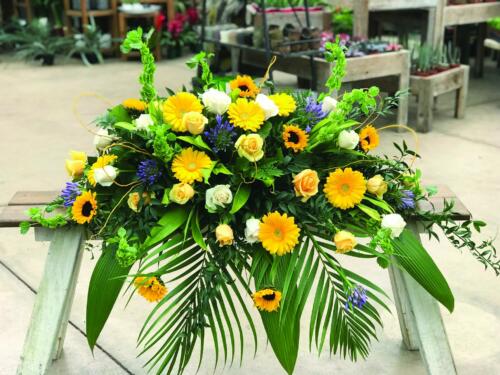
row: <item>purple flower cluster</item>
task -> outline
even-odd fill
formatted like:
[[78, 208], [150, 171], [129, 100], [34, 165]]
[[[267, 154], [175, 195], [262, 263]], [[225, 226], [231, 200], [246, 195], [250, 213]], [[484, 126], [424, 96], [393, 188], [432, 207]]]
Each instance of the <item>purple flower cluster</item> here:
[[347, 312], [351, 306], [354, 306], [360, 309], [365, 305], [368, 299], [366, 292], [366, 290], [363, 286], [359, 285], [357, 285], [351, 292], [344, 306], [344, 307]]
[[237, 135], [235, 131], [233, 126], [227, 121], [223, 121], [222, 116], [218, 115], [216, 117], [216, 125], [212, 128], [204, 132], [205, 137], [215, 153], [224, 152], [229, 148], [233, 147], [236, 136]]
[[66, 207], [71, 207], [73, 204], [76, 198], [77, 197], [81, 194], [80, 187], [77, 183], [69, 182], [67, 182], [66, 185], [62, 191], [60, 196], [63, 198], [63, 206]]
[[403, 190], [402, 193], [403, 194], [401, 198], [400, 207], [403, 209], [411, 209], [415, 208], [415, 195], [413, 191], [409, 190]]
[[162, 175], [158, 165], [156, 161], [151, 159], [147, 159], [140, 162], [137, 169], [137, 176], [141, 182], [147, 185], [152, 185], [158, 181]]
[[[306, 115], [309, 121], [312, 126], [316, 125], [319, 121], [326, 117], [326, 113], [323, 112], [321, 103], [318, 103], [315, 96], [312, 95], [308, 97], [307, 96], [305, 109]], [[306, 132], [312, 128], [308, 124]]]

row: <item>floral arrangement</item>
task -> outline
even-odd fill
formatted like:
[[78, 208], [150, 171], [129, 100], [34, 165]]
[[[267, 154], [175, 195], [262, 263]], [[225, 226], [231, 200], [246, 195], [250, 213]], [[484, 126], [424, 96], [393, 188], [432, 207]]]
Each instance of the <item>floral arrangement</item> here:
[[[65, 166], [71, 178], [55, 201], [44, 209], [34, 208], [30, 211], [31, 220], [53, 229], [65, 225], [84, 225], [91, 239], [102, 239], [102, 249], [89, 284], [86, 324], [89, 345], [92, 349], [125, 283], [131, 296], [136, 293], [155, 304], [137, 338], [142, 355], [149, 355], [145, 365], [151, 371], [164, 374], [181, 374], [191, 360], [194, 348], [199, 346], [201, 366], [205, 340], [213, 340], [217, 357], [232, 362], [236, 358], [242, 359], [247, 339], [257, 345], [255, 314], [258, 310], [270, 345], [287, 374], [293, 373], [298, 353], [301, 317], [306, 308], [311, 310], [309, 341], [317, 347], [353, 360], [369, 355], [369, 345], [382, 321], [377, 310], [386, 308], [384, 290], [341, 264], [348, 255], [376, 262], [384, 269], [392, 262], [403, 268], [448, 310], [453, 311], [454, 297], [445, 279], [425, 249], [406, 226], [408, 218], [425, 222], [428, 234], [437, 237], [431, 224], [441, 227], [457, 248], [466, 248], [485, 265], [500, 273], [500, 264], [490, 240], [477, 244], [470, 237], [485, 224], [477, 220], [458, 224], [452, 220], [453, 204], [448, 201], [443, 212], [422, 212], [417, 203], [427, 200], [434, 190], [420, 185], [421, 172], [412, 170], [408, 160], [419, 156], [405, 145], [396, 145], [399, 156], [392, 158], [371, 155], [379, 144], [381, 134], [371, 123], [374, 118], [387, 112], [393, 101], [380, 99], [377, 87], [349, 91], [336, 99], [331, 95], [340, 88], [346, 62], [342, 47], [327, 43], [326, 59], [335, 63], [324, 94], [277, 92], [265, 79], [258, 83], [248, 76], [238, 76], [230, 81], [212, 76], [205, 52], [196, 55], [187, 65], [199, 69], [201, 85], [196, 91], [167, 92], [163, 97], [156, 92], [153, 81], [155, 64], [141, 29], [129, 32], [121, 48], [126, 53], [133, 49], [141, 51], [144, 69], [139, 79], [142, 85], [140, 99], [126, 99], [97, 120], [95, 142], [97, 158], [73, 150]], [[20, 226], [24, 233], [31, 227], [26, 221]]]

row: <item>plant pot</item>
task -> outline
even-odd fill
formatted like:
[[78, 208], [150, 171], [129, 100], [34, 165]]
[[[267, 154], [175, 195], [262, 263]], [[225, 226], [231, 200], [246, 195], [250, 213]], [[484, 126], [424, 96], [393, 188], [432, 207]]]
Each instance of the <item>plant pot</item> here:
[[169, 46], [167, 50], [167, 59], [172, 59], [180, 57], [182, 54], [182, 48], [180, 45], [176, 45], [174, 46]]
[[54, 65], [55, 55], [51, 54], [43, 54], [45, 55], [40, 55], [36, 57], [36, 60], [42, 60], [42, 66], [52, 66]]

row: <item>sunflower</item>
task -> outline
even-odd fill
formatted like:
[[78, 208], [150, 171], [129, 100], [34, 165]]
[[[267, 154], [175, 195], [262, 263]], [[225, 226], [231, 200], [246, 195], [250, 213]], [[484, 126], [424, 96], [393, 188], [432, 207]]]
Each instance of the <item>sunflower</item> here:
[[239, 96], [242, 97], [249, 98], [254, 98], [258, 94], [260, 90], [255, 84], [253, 80], [250, 76], [246, 75], [238, 75], [234, 80], [230, 81], [230, 86], [231, 90], [240, 89]]
[[123, 101], [122, 104], [127, 110], [135, 111], [140, 112], [144, 112], [147, 107], [147, 103], [138, 99], [132, 98], [130, 98]]
[[191, 147], [184, 149], [174, 157], [171, 168], [174, 175], [180, 182], [191, 184], [195, 181], [202, 181], [202, 170], [209, 167], [213, 161], [202, 151], [193, 150]]
[[163, 283], [160, 278], [154, 277], [138, 277], [134, 280], [134, 284], [137, 289], [138, 293], [143, 297], [150, 302], [157, 302], [164, 298], [168, 291]]
[[279, 94], [274, 94], [269, 96], [270, 99], [275, 103], [279, 110], [278, 115], [281, 116], [288, 116], [296, 110], [296, 103], [293, 97], [285, 93], [277, 93]]
[[92, 165], [90, 169], [87, 173], [87, 177], [89, 182], [92, 186], [96, 186], [96, 182], [94, 176], [94, 170], [97, 169], [102, 168], [113, 163], [117, 158], [117, 156], [116, 155], [108, 154], [110, 155], [105, 155], [98, 157], [98, 159]]
[[72, 206], [72, 215], [74, 220], [79, 224], [89, 223], [96, 214], [97, 209], [96, 192], [86, 191], [76, 197], [74, 202]]
[[187, 132], [187, 127], [183, 124], [182, 120], [185, 113], [192, 112], [201, 113], [203, 108], [202, 104], [194, 94], [186, 92], [180, 92], [168, 98], [163, 104], [163, 115], [164, 121], [172, 126], [172, 130], [176, 132]]
[[260, 129], [265, 119], [265, 115], [263, 110], [256, 102], [252, 101], [248, 101], [247, 99], [239, 98], [233, 103], [229, 106], [228, 113], [229, 119], [231, 123], [235, 126], [243, 129], [247, 131], [252, 131], [254, 132]]
[[379, 145], [379, 136], [377, 131], [372, 125], [368, 125], [361, 130], [359, 134], [360, 143], [363, 150], [366, 152], [375, 148]]
[[272, 254], [283, 255], [292, 251], [294, 247], [298, 244], [300, 231], [294, 220], [294, 217], [289, 217], [285, 214], [281, 215], [280, 213], [275, 211], [266, 215], [263, 217], [259, 227], [259, 238], [264, 248]]
[[273, 312], [277, 310], [279, 306], [282, 296], [281, 292], [273, 289], [266, 288], [253, 293], [252, 297], [255, 305], [258, 309], [262, 311]]
[[284, 141], [285, 147], [293, 150], [294, 152], [298, 152], [304, 150], [308, 143], [308, 136], [306, 132], [297, 126], [293, 125], [286, 125], [283, 132], [282, 136]]
[[356, 204], [360, 203], [364, 196], [366, 189], [366, 181], [362, 173], [358, 171], [354, 171], [350, 168], [346, 168], [343, 170], [339, 168], [330, 173], [324, 187], [324, 192], [330, 203], [334, 206], [344, 210], [349, 208], [353, 208]]

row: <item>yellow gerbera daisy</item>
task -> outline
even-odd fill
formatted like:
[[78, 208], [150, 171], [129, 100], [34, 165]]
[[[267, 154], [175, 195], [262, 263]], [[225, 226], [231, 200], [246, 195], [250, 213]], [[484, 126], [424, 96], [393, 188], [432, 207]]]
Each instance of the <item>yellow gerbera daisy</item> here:
[[249, 98], [254, 98], [258, 94], [260, 90], [255, 84], [253, 80], [250, 76], [246, 75], [238, 75], [234, 80], [230, 81], [230, 86], [231, 90], [240, 89], [239, 96], [242, 97]]
[[147, 103], [138, 99], [132, 98], [130, 98], [123, 101], [122, 104], [126, 109], [139, 112], [143, 112], [145, 111], [147, 107]]
[[94, 170], [100, 168], [102, 168], [113, 163], [117, 158], [117, 155], [108, 154], [107, 155], [103, 155], [99, 157], [98, 158], [92, 165], [90, 169], [87, 173], [87, 177], [89, 182], [92, 186], [96, 186], [96, 182], [94, 176]]
[[260, 129], [265, 119], [265, 115], [263, 110], [258, 104], [253, 101], [248, 101], [247, 99], [239, 98], [233, 103], [229, 106], [228, 112], [228, 116], [231, 123], [235, 126], [241, 128], [245, 130], [254, 132]]
[[275, 211], [266, 215], [263, 217], [259, 227], [259, 238], [264, 248], [272, 254], [283, 255], [292, 251], [294, 247], [298, 244], [300, 231], [294, 220], [294, 217], [289, 217], [285, 214], [281, 215], [280, 213]]
[[89, 223], [96, 214], [97, 208], [96, 193], [89, 191], [85, 191], [75, 199], [72, 208], [72, 215], [73, 219], [79, 224]]
[[134, 280], [134, 284], [137, 289], [138, 293], [143, 297], [150, 302], [157, 302], [164, 298], [168, 291], [162, 281], [156, 277], [138, 277]]
[[203, 177], [202, 174], [202, 170], [209, 167], [212, 162], [210, 158], [204, 152], [195, 150], [192, 147], [184, 149], [174, 157], [171, 168], [174, 175], [180, 182], [191, 184], [195, 181], [202, 181]]
[[273, 312], [277, 310], [279, 306], [282, 296], [281, 292], [279, 291], [267, 288], [268, 289], [263, 289], [253, 293], [252, 298], [256, 307], [262, 311]]
[[285, 93], [277, 93], [279, 94], [274, 94], [269, 96], [270, 99], [275, 103], [279, 110], [278, 115], [281, 116], [288, 116], [296, 110], [296, 103], [293, 97]]
[[282, 136], [284, 141], [285, 147], [291, 149], [295, 152], [301, 151], [307, 146], [308, 142], [308, 134], [303, 130], [297, 126], [293, 125], [286, 125], [283, 132]]
[[375, 148], [379, 145], [379, 136], [377, 131], [372, 125], [368, 125], [361, 130], [359, 134], [360, 143], [363, 150], [366, 152]]
[[185, 113], [192, 112], [201, 113], [203, 108], [203, 107], [200, 101], [194, 94], [186, 92], [181, 92], [169, 97], [163, 104], [163, 115], [164, 121], [172, 126], [172, 130], [176, 132], [186, 132], [187, 130], [185, 124], [183, 124], [182, 120]]
[[346, 168], [343, 170], [339, 168], [330, 173], [324, 187], [324, 192], [330, 203], [334, 206], [344, 210], [349, 208], [353, 208], [356, 204], [360, 203], [363, 198], [366, 191], [366, 181], [362, 173], [358, 171], [354, 171], [350, 168]]

